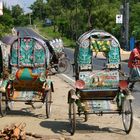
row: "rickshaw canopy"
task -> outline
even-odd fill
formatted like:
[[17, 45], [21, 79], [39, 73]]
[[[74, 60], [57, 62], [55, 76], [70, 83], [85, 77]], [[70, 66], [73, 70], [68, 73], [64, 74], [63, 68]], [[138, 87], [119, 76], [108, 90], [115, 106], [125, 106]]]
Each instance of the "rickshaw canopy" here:
[[80, 65], [87, 65], [92, 63], [92, 58], [93, 52], [99, 53], [97, 52], [103, 52], [105, 54], [106, 58], [108, 61], [108, 66], [114, 68], [119, 68], [120, 60], [121, 59], [120, 52], [120, 46], [119, 42], [114, 36], [107, 32], [100, 30], [91, 30], [87, 32], [86, 32], [79, 37], [77, 42], [76, 51], [75, 49], [76, 57], [75, 56], [76, 60], [74, 61]]

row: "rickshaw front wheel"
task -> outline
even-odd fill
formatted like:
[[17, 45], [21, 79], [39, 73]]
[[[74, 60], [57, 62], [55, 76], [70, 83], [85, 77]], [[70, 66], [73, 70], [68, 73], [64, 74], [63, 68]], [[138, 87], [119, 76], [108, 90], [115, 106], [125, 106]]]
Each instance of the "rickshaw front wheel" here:
[[71, 135], [74, 135], [76, 128], [76, 109], [75, 102], [71, 102], [73, 103], [69, 103], [69, 115], [70, 127], [70, 131]]
[[46, 104], [46, 117], [49, 118], [50, 118], [51, 108], [52, 98], [52, 94], [50, 89], [48, 92], [47, 90], [46, 96], [46, 100], [45, 98]]
[[132, 104], [131, 106], [132, 100], [127, 100], [126, 98], [123, 102], [122, 107], [122, 119], [124, 127], [126, 134], [129, 134], [132, 128], [133, 122], [133, 117]]
[[4, 93], [0, 93], [0, 113], [2, 117], [6, 116], [7, 103], [6, 102], [6, 96], [2, 94]]

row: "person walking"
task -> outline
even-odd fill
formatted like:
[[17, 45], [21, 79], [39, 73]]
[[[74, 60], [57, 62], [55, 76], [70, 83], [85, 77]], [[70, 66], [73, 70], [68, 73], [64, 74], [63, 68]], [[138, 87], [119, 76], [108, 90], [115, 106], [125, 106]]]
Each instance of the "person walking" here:
[[137, 42], [136, 40], [135, 47], [130, 54], [128, 62], [128, 66], [130, 70], [130, 80], [131, 78], [130, 82], [132, 79], [132, 81], [129, 87], [130, 90], [133, 90], [134, 86], [134, 85], [136, 82], [136, 81], [140, 80], [140, 40], [138, 40]]

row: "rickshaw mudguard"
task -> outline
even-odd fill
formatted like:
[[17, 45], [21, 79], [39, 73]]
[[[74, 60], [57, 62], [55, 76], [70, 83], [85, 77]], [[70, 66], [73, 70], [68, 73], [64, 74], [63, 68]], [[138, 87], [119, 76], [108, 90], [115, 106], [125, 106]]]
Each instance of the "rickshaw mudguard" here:
[[78, 108], [78, 112], [80, 112], [83, 111], [81, 112], [85, 111], [83, 104], [82, 104], [78, 95], [78, 91], [77, 93], [74, 89], [71, 89], [68, 93], [68, 104], [75, 102]]
[[76, 91], [74, 89], [70, 89], [72, 90], [69, 90], [68, 95], [68, 103], [70, 103], [74, 102], [80, 98], [76, 95]]

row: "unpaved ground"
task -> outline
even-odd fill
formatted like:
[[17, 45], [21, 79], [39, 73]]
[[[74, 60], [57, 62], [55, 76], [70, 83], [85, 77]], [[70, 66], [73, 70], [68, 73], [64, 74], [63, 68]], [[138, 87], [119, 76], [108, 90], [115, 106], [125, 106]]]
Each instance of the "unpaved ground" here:
[[36, 133], [36, 134], [49, 135], [53, 140], [66, 138], [74, 140], [97, 140], [101, 139], [108, 140], [139, 140], [140, 134], [140, 123], [136, 121], [134, 121], [133, 129], [129, 135], [125, 134], [122, 122], [121, 116], [117, 115], [102, 115], [104, 116], [91, 115], [89, 116], [89, 120], [85, 123], [83, 120], [82, 116], [80, 117], [77, 116], [77, 130], [74, 136], [71, 136], [69, 132], [68, 110], [67, 98], [67, 94], [68, 92], [72, 87], [57, 76], [53, 76], [52, 79], [54, 82], [55, 91], [53, 94], [53, 102], [52, 107], [51, 118], [46, 120], [45, 115], [45, 109], [44, 105], [41, 109], [38, 109], [34, 110], [30, 108], [31, 107], [23, 104], [25, 103], [15, 103], [14, 106], [14, 111], [10, 111], [6, 117], [0, 118], [0, 129], [5, 128], [3, 127], [12, 123], [18, 123], [25, 122], [26, 124], [26, 131]]

